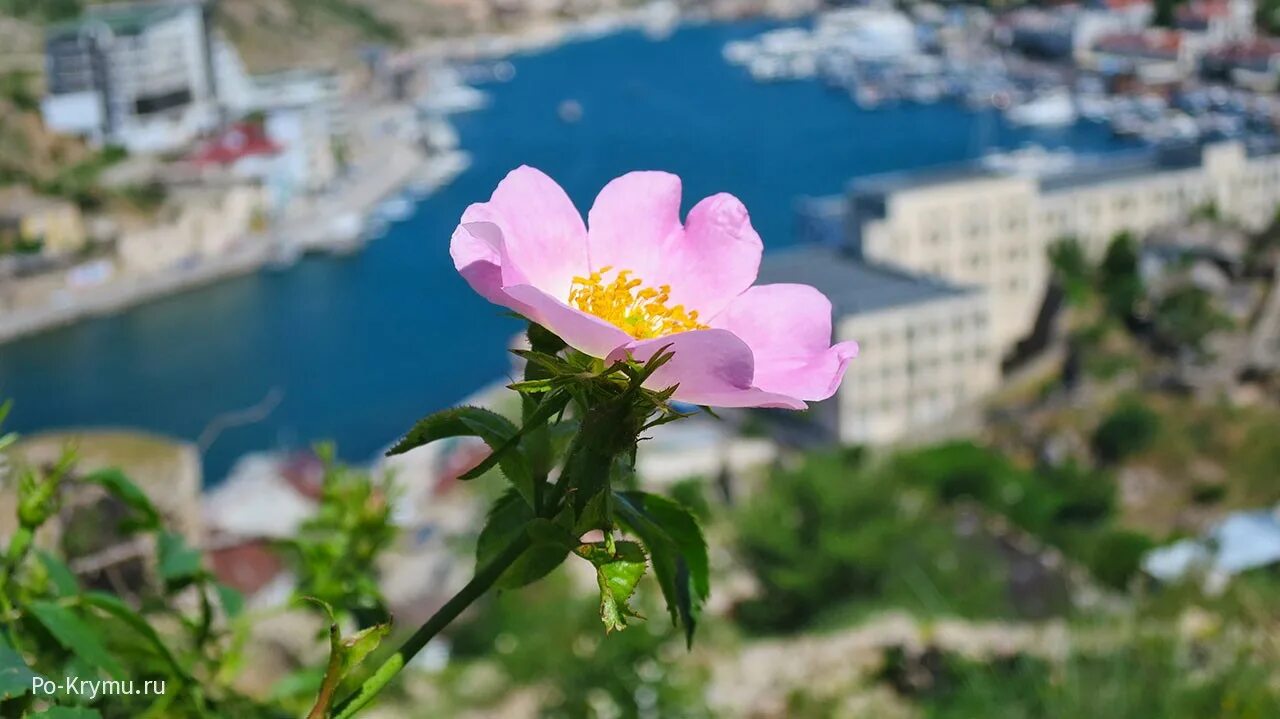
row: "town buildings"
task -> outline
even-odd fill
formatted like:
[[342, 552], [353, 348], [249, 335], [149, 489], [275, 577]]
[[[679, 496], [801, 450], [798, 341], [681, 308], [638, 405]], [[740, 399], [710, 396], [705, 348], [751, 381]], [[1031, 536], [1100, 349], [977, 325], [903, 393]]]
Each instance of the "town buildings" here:
[[931, 171], [885, 175], [854, 182], [849, 193], [849, 241], [855, 254], [868, 260], [986, 289], [997, 351], [1004, 354], [1031, 331], [1049, 281], [1048, 246], [1056, 240], [1074, 236], [1091, 256], [1100, 256], [1110, 238], [1120, 231], [1144, 232], [1185, 218], [1195, 210], [1210, 206], [1248, 228], [1259, 228], [1272, 218], [1280, 198], [1280, 154], [1268, 149], [1247, 147], [1239, 141], [1151, 150], [1093, 160], [1032, 154]]
[[136, 152], [161, 152], [178, 148], [218, 123], [220, 116], [209, 5], [197, 0], [184, 0], [175, 2], [132, 3], [90, 6], [80, 19], [50, 28], [46, 37], [46, 70], [48, 93], [41, 106], [46, 125], [55, 132], [85, 136], [94, 142], [118, 144]]
[[23, 187], [14, 186], [0, 189], [0, 250], [9, 242], [16, 244], [20, 242], [38, 243], [40, 254], [53, 257], [70, 255], [81, 249], [87, 241], [86, 227], [79, 209], [73, 202], [56, 198], [40, 196]]
[[236, 183], [225, 186], [204, 186], [177, 189], [172, 203], [159, 222], [139, 228], [123, 231], [117, 241], [116, 246], [120, 270], [134, 274], [156, 273], [205, 260], [228, 256], [261, 227], [265, 204], [263, 190], [255, 184]]
[[949, 282], [862, 261], [853, 256], [848, 248], [809, 245], [767, 256], [761, 269], [760, 282], [792, 282], [813, 285], [832, 301], [835, 341], [857, 340], [862, 348], [859, 359], [851, 363], [836, 399], [812, 408], [815, 419], [829, 430], [833, 438], [845, 443], [881, 443], [899, 440], [914, 430], [935, 425], [970, 407], [997, 386], [1000, 376], [1000, 354], [994, 344], [988, 303], [980, 288], [955, 286]]

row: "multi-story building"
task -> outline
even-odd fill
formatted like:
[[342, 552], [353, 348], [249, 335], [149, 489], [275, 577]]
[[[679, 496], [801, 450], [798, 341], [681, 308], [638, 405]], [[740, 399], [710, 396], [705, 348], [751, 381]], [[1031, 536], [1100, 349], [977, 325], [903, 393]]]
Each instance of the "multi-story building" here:
[[41, 109], [47, 126], [54, 131], [85, 136], [96, 142], [116, 143], [138, 152], [165, 151], [179, 147], [219, 122], [218, 92], [209, 6], [202, 0], [175, 0], [168, 2], [133, 3], [90, 6], [80, 19], [50, 28], [45, 39], [48, 92]]
[[856, 340], [861, 345], [860, 359], [851, 363], [836, 398], [812, 408], [816, 421], [830, 429], [834, 438], [846, 443], [881, 443], [899, 440], [912, 431], [939, 424], [981, 399], [999, 383], [1001, 357], [994, 344], [988, 304], [980, 288], [963, 288], [941, 280], [864, 262], [854, 257], [848, 249], [810, 245], [767, 255], [761, 268], [760, 282], [792, 282], [813, 285], [832, 301], [835, 341]]
[[848, 194], [851, 251], [867, 260], [986, 289], [997, 352], [1005, 352], [1031, 330], [1049, 280], [1047, 250], [1052, 241], [1074, 236], [1092, 256], [1100, 256], [1110, 238], [1120, 231], [1142, 232], [1183, 219], [1192, 211], [1209, 205], [1248, 228], [1259, 228], [1272, 218], [1280, 201], [1280, 153], [1227, 142], [1089, 159], [1045, 154], [1010, 156], [940, 170], [882, 175], [853, 183]]

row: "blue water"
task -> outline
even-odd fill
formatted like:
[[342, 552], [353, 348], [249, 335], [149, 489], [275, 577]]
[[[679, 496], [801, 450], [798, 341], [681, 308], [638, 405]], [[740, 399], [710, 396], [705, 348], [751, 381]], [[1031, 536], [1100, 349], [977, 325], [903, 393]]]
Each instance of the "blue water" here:
[[[758, 32], [759, 24], [688, 27], [663, 42], [628, 32], [515, 59], [516, 79], [490, 88], [492, 106], [456, 120], [463, 144], [474, 156], [473, 166], [450, 186], [419, 205], [414, 215], [356, 257], [306, 259], [292, 269], [236, 279], [0, 346], [0, 394], [17, 400], [12, 428], [28, 432], [53, 427], [99, 425], [138, 427], [185, 438], [196, 438], [213, 415], [256, 404], [275, 387], [284, 399], [265, 422], [225, 431], [205, 454], [206, 476], [216, 482], [244, 452], [301, 446], [320, 438], [336, 439], [343, 457], [367, 460], [423, 414], [445, 407], [507, 372], [506, 342], [519, 325], [471, 293], [452, 268], [446, 243], [465, 205], [486, 198], [505, 172], [522, 162], [539, 167], [561, 182], [584, 211], [602, 183], [630, 169], [665, 169], [683, 176], [687, 206], [713, 191], [730, 191], [745, 201], [768, 249], [790, 243], [793, 198], [837, 192], [854, 175], [952, 162], [1028, 142], [1101, 151], [1118, 146], [1100, 126], [1035, 132], [1009, 127], [996, 114], [975, 114], [951, 105], [891, 108], [868, 112], [817, 83], [755, 84], [719, 56], [724, 41]], [[574, 125], [559, 121], [556, 106], [569, 97], [581, 102], [584, 118]]]

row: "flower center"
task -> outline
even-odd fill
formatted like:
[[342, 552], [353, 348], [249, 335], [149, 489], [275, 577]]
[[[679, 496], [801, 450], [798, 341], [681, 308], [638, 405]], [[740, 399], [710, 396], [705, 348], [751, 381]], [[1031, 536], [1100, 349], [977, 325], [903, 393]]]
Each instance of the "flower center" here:
[[706, 325], [698, 324], [698, 311], [686, 311], [682, 304], [668, 308], [670, 285], [661, 285], [657, 289], [646, 287], [640, 278], [631, 278], [629, 269], [620, 271], [608, 283], [603, 277], [613, 268], [605, 267], [587, 277], [573, 277], [568, 304], [613, 324], [637, 339], [648, 339], [691, 330], [706, 329]]

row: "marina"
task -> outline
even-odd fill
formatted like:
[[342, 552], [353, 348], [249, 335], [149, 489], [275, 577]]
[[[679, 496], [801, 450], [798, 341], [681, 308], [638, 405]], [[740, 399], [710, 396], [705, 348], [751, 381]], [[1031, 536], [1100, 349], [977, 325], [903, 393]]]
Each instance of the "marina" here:
[[823, 12], [810, 22], [768, 30], [754, 37], [727, 42], [721, 51], [725, 61], [743, 68], [756, 82], [815, 81], [846, 95], [861, 108], [870, 110], [898, 104], [931, 104], [944, 101], [959, 102], [972, 109], [998, 109], [1014, 125], [1051, 128], [1084, 122], [1100, 124], [1118, 137], [1138, 139], [1149, 144], [1276, 137], [1280, 103], [1273, 94], [1199, 81], [1161, 91], [1131, 92], [1118, 87], [1113, 72], [1084, 70], [1038, 60], [980, 40], [989, 23], [974, 12], [960, 9], [944, 12], [916, 9], [913, 15], [887, 6], [873, 5]]

